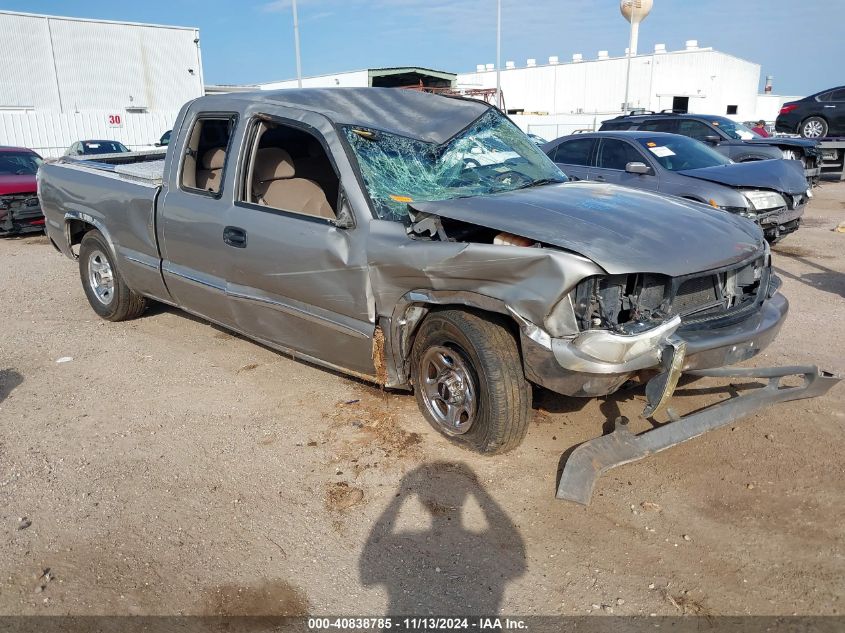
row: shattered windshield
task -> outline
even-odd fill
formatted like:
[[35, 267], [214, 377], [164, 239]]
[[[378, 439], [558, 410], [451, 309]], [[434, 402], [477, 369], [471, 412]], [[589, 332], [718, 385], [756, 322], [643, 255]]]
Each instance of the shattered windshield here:
[[346, 126], [344, 132], [357, 158], [369, 194], [379, 218], [403, 222], [407, 216], [407, 204], [416, 201], [432, 201], [463, 197], [474, 197], [555, 182], [566, 182], [566, 177], [526, 135], [496, 110], [490, 109], [468, 128], [445, 143], [439, 145], [384, 132]]

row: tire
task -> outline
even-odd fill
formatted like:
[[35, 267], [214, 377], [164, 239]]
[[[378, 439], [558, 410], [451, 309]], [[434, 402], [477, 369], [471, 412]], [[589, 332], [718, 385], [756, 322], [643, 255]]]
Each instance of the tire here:
[[828, 124], [824, 118], [815, 116], [806, 119], [802, 122], [799, 128], [799, 133], [802, 137], [815, 139], [826, 137], [829, 129]]
[[429, 423], [437, 430], [459, 444], [483, 454], [500, 454], [516, 448], [525, 436], [531, 416], [532, 390], [523, 373], [521, 357], [514, 337], [501, 321], [460, 310], [444, 310], [430, 313], [421, 325], [415, 339], [411, 354], [411, 377], [418, 406]]
[[92, 309], [102, 318], [114, 322], [132, 319], [141, 315], [146, 308], [147, 302], [145, 298], [128, 288], [115, 264], [109, 247], [101, 232], [92, 229], [84, 235], [81, 241], [79, 255], [79, 268], [82, 285]]

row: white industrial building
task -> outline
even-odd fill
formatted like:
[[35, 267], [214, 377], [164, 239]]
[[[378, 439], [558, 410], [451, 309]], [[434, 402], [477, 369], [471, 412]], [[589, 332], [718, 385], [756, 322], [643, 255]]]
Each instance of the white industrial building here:
[[[561, 63], [558, 57], [551, 57], [543, 65], [530, 58], [522, 68], [509, 61], [500, 74], [505, 106], [510, 113], [524, 115], [517, 118], [530, 131], [553, 138], [577, 129], [591, 128], [621, 112], [625, 101], [626, 77], [628, 59], [625, 55], [614, 57], [602, 49], [592, 60], [577, 52], [569, 62]], [[652, 53], [631, 56], [630, 83], [628, 102], [630, 108], [656, 112], [674, 109], [697, 113], [724, 115], [740, 120], [750, 120], [756, 116], [761, 65], [709, 48], [700, 48], [697, 41], [690, 39], [682, 50], [668, 51], [665, 44], [656, 44]], [[491, 64], [477, 66], [476, 71], [458, 74], [458, 86], [462, 88], [488, 88], [496, 86], [496, 72]]]
[[172, 127], [179, 110], [184, 103], [203, 94], [203, 74], [198, 29], [181, 27], [94, 20], [0, 11], [0, 145], [27, 146], [48, 157], [61, 155], [70, 144], [81, 139], [110, 139], [120, 141], [132, 149], [151, 146], [167, 130]]
[[[717, 114], [744, 121], [760, 118], [773, 121], [782, 102], [791, 98], [758, 94], [761, 65], [709, 48], [699, 47], [697, 40], [688, 40], [683, 49], [669, 51], [665, 44], [656, 44], [651, 53], [632, 55], [629, 103], [631, 108], [654, 111], [679, 109], [694, 113]], [[505, 108], [523, 129], [550, 138], [580, 130], [597, 128], [602, 121], [620, 114], [625, 100], [625, 88], [628, 60], [626, 54], [611, 57], [607, 50], [601, 50], [591, 60], [576, 52], [567, 63], [555, 55], [542, 64], [530, 58], [523, 67], [509, 60], [499, 74]], [[386, 72], [396, 72], [394, 85], [418, 85], [417, 77], [428, 73], [445, 78], [454, 77], [450, 87], [458, 91], [487, 90], [496, 88], [495, 64], [481, 64], [472, 72], [452, 74], [423, 68], [373, 69], [344, 72], [302, 78], [302, 87], [363, 86], [381, 85], [380, 75]], [[256, 87], [263, 89], [296, 88], [297, 80], [291, 79], [260, 84]]]

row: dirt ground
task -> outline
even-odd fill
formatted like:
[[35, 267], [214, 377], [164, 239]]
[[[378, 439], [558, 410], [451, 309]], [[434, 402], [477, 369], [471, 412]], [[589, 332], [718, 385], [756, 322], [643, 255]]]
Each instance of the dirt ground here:
[[[644, 403], [638, 389], [605, 399], [573, 400], [542, 392], [536, 396], [534, 422], [522, 447], [509, 455], [485, 459], [452, 446], [425, 423], [410, 395], [385, 394], [367, 385], [289, 358], [169, 308], [155, 307], [137, 321], [113, 324], [99, 320], [86, 303], [75, 264], [61, 257], [42, 236], [0, 240], [0, 285], [0, 614], [360, 614], [409, 613], [608, 614], [841, 614], [845, 607], [845, 452], [845, 384], [822, 398], [779, 405], [659, 455], [615, 470], [601, 479], [589, 508], [553, 499], [558, 458], [571, 445], [601, 434], [603, 421], [620, 411], [635, 421]], [[820, 186], [799, 232], [787, 238], [772, 255], [792, 310], [778, 340], [752, 365], [814, 364], [845, 372], [845, 234], [831, 231], [845, 216], [845, 183]], [[679, 409], [687, 410], [724, 396], [726, 381], [702, 380], [682, 385]]]

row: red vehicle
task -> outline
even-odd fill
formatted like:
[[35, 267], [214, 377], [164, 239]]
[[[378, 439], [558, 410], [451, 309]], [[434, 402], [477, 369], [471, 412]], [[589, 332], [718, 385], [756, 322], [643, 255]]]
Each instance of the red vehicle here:
[[43, 158], [31, 150], [24, 148], [0, 146], [0, 236], [3, 236], [43, 231], [45, 222], [37, 195], [36, 175]]

